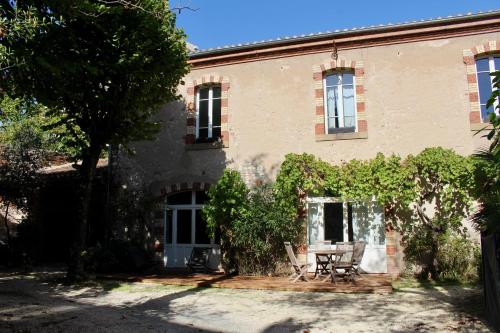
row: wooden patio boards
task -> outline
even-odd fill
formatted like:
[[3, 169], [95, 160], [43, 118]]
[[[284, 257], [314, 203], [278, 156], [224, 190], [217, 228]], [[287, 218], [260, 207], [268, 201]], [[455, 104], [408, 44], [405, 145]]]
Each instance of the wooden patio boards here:
[[361, 278], [357, 277], [355, 282], [344, 281], [340, 278], [336, 285], [328, 281], [324, 283], [321, 279], [313, 280], [312, 274], [310, 282], [299, 281], [293, 284], [285, 277], [240, 276], [228, 276], [221, 274], [201, 274], [199, 273], [191, 274], [167, 273], [159, 275], [138, 276], [122, 275], [117, 274], [100, 276], [99, 278], [134, 282], [155, 283], [166, 285], [178, 285], [200, 287], [239, 289], [273, 290], [280, 291], [315, 292], [354, 293], [379, 293], [384, 294], [392, 292], [391, 277], [386, 274], [363, 274]]

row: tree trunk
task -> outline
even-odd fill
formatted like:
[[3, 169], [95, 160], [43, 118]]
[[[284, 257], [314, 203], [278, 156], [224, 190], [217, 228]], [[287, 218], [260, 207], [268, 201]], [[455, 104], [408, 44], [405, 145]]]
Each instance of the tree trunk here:
[[83, 158], [81, 166], [79, 170], [78, 189], [77, 187], [78, 197], [77, 208], [75, 212], [73, 242], [70, 251], [70, 261], [68, 267], [68, 272], [67, 277], [71, 280], [77, 280], [85, 277], [83, 254], [86, 248], [86, 243], [90, 203], [92, 195], [92, 187], [98, 161], [102, 149], [97, 145], [91, 146], [87, 155]]
[[[4, 219], [5, 227], [6, 229], [7, 243], [10, 251], [11, 245], [11, 238], [10, 231], [8, 223], [8, 215], [10, 204], [10, 203], [8, 200], [6, 204], [6, 209]], [[5, 205], [5, 202], [4, 203]]]

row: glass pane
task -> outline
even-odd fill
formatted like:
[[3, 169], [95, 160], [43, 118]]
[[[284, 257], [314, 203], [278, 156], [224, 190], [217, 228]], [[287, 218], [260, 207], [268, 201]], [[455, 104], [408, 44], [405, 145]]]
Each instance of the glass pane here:
[[166, 243], [171, 245], [172, 241], [173, 228], [172, 230], [173, 223], [172, 225], [173, 217], [173, 211], [171, 210], [167, 210], [166, 213]]
[[213, 99], [213, 104], [212, 113], [213, 111], [212, 118], [212, 125], [215, 126], [220, 126], [221, 124], [221, 100], [219, 99], [215, 99], [214, 101]]
[[204, 191], [196, 191], [196, 204], [205, 204], [209, 199], [207, 193]]
[[346, 85], [353, 84], [353, 74], [351, 73], [343, 73], [343, 79], [342, 77], [343, 84], [348, 84]]
[[206, 222], [201, 213], [201, 210], [196, 210], [195, 232], [195, 243], [198, 244], [210, 244], [210, 239], [207, 232], [207, 227]]
[[[354, 87], [352, 86], [343, 86], [343, 103], [344, 119], [349, 118], [353, 118], [355, 115], [355, 106], [354, 91]], [[344, 126], [346, 127], [351, 126], [344, 122]]]
[[218, 86], [216, 86], [212, 88], [213, 90], [213, 98], [220, 98], [221, 96], [221, 88]]
[[351, 116], [347, 117], [348, 116], [344, 117], [344, 128], [355, 127], [355, 117]]
[[309, 203], [307, 213], [308, 211], [308, 245], [314, 245], [320, 238], [320, 228], [322, 223], [321, 219], [320, 208], [318, 203]]
[[324, 221], [325, 225], [324, 234], [324, 238], [332, 241], [332, 244], [343, 241], [343, 203], [324, 203]]
[[328, 126], [328, 130], [336, 128], [340, 127], [339, 126], [339, 121], [338, 117], [339, 113], [338, 106], [338, 88], [339, 87], [335, 86], [333, 87], [327, 88], [327, 106]]
[[199, 91], [199, 96], [200, 100], [203, 99], [208, 99], [209, 95], [209, 88], [207, 87], [205, 88], [200, 88]]
[[177, 210], [177, 237], [176, 239], [178, 244], [191, 244], [191, 231], [192, 227], [191, 223], [191, 210]]
[[209, 102], [208, 100], [204, 100], [199, 102], [199, 126], [202, 127], [207, 127], [208, 125], [208, 118]]
[[192, 202], [192, 192], [190, 191], [184, 191], [186, 192], [182, 192], [170, 195], [167, 198], [167, 204], [170, 205], [182, 205], [191, 204]]
[[331, 74], [326, 77], [326, 84], [327, 86], [331, 86], [340, 84], [340, 78], [338, 74]]
[[493, 106], [492, 106], [487, 109], [486, 106], [487, 105], [481, 104], [481, 117], [484, 123], [485, 122], [489, 122], [489, 119], [488, 114], [492, 112], [493, 112]]
[[199, 129], [199, 134], [198, 138], [200, 139], [204, 139], [208, 138], [208, 128], [204, 128], [206, 129]]
[[485, 104], [490, 97], [492, 92], [492, 89], [490, 77], [489, 73], [478, 73], [478, 85], [479, 89], [480, 101], [481, 104]]
[[489, 59], [487, 58], [484, 58], [476, 60], [477, 72], [486, 71], [490, 72], [489, 71]]
[[215, 138], [220, 138], [221, 136], [221, 128], [219, 127], [217, 127], [212, 129], [212, 138], [217, 139]]
[[497, 71], [500, 70], [500, 57], [494, 57], [495, 70]]

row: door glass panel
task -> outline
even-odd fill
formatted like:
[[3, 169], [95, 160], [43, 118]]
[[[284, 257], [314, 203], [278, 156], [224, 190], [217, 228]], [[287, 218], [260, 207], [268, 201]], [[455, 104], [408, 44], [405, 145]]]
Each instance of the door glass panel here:
[[205, 204], [209, 199], [207, 193], [204, 191], [197, 191], [196, 194], [196, 204]]
[[207, 232], [207, 225], [205, 220], [202, 215], [201, 210], [196, 210], [196, 216], [195, 214], [196, 219], [195, 224], [195, 243], [198, 244], [210, 244], [210, 239]]
[[320, 233], [322, 221], [321, 219], [320, 204], [316, 203], [308, 203], [308, 245], [314, 245], [317, 241], [322, 240]]
[[166, 238], [165, 242], [168, 244], [170, 244], [172, 243], [173, 225], [173, 211], [171, 210], [167, 210], [165, 214], [166, 214], [166, 229], [165, 234], [166, 232]]
[[383, 208], [372, 202], [362, 202], [353, 204], [353, 237], [355, 241], [362, 240], [371, 245], [385, 245], [385, 236], [384, 213]]
[[192, 225], [191, 218], [192, 210], [181, 210], [180, 208], [177, 212], [177, 237], [176, 239], [178, 244], [191, 244], [191, 233]]
[[324, 203], [324, 221], [325, 225], [324, 238], [326, 240], [331, 240], [332, 244], [343, 241], [343, 203]]
[[167, 204], [170, 205], [187, 205], [192, 203], [192, 192], [190, 191], [184, 191], [186, 192], [175, 193], [177, 194], [169, 195], [167, 198]]

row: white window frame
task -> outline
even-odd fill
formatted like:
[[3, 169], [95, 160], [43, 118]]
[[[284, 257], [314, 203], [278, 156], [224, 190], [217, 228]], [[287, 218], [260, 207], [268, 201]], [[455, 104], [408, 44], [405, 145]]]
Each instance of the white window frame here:
[[[215, 239], [210, 239], [210, 243], [206, 244], [202, 243], [196, 243], [196, 211], [201, 209], [205, 206], [202, 204], [196, 204], [196, 191], [191, 191], [191, 203], [189, 204], [165, 205], [164, 224], [164, 244], [167, 245], [177, 246], [178, 245], [186, 246], [201, 247], [209, 245], [211, 246], [215, 245]], [[177, 243], [177, 214], [178, 210], [191, 210], [191, 243]], [[172, 230], [167, 230], [167, 211], [172, 209]], [[167, 244], [167, 231], [172, 235], [172, 242]]]
[[[323, 87], [324, 97], [323, 95], [324, 103], [324, 120], [325, 134], [328, 134], [329, 125], [328, 124], [329, 119], [328, 110], [328, 104], [326, 78], [331, 75], [342, 74], [350, 71], [336, 71], [334, 72], [330, 72], [325, 75], [323, 79]], [[338, 97], [341, 102], [339, 108], [339, 127], [336, 128], [344, 128], [344, 111], [343, 106], [344, 108], [343, 97], [343, 84], [339, 85], [336, 87], [340, 87]], [[358, 132], [357, 119], [357, 101], [356, 103], [357, 98], [356, 93], [356, 78], [353, 72], [353, 87], [354, 109], [354, 114], [355, 132]]]
[[[213, 88], [216, 87], [222, 88], [218, 85], [211, 85], [207, 86], [202, 86], [198, 87], [196, 94], [196, 139], [200, 138], [199, 137], [200, 126], [199, 122], [200, 118], [199, 112], [200, 108], [200, 89], [204, 89], [209, 88], [209, 94], [208, 99], [202, 99], [204, 100], [208, 100], [208, 134], [207, 139], [211, 139], [213, 138], [212, 134], [213, 130], [213, 103], [214, 99], [222, 100], [222, 90], [220, 97], [214, 98], [213, 95]], [[221, 128], [221, 125], [215, 127], [217, 128]], [[222, 110], [222, 105], [221, 108]]]
[[[486, 71], [478, 71], [477, 62], [478, 60], [483, 59], [488, 59], [488, 67], [489, 71], [488, 74], [490, 74], [496, 71], [496, 70], [500, 70], [500, 68], [496, 69], [495, 68], [495, 63], [494, 59], [495, 57], [500, 58], [500, 55], [490, 55], [492, 56], [484, 57], [480, 57], [476, 59], [476, 64], [475, 62], [476, 70], [476, 79], [478, 90], [478, 100], [480, 107], [479, 112], [481, 113], [481, 93], [479, 89], [479, 73], [486, 73]], [[498, 115], [500, 115], [499, 112], [498, 107], [499, 103], [499, 99], [498, 98], [494, 101], [493, 106], [493, 111]], [[490, 76], [490, 83], [492, 91], [494, 91], [493, 82], [493, 76]], [[484, 122], [481, 114], [480, 118], [481, 118], [481, 122], [484, 123]], [[489, 95], [488, 98], [490, 97]]]

